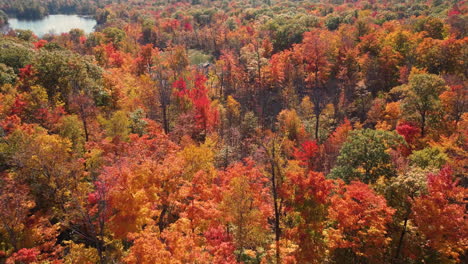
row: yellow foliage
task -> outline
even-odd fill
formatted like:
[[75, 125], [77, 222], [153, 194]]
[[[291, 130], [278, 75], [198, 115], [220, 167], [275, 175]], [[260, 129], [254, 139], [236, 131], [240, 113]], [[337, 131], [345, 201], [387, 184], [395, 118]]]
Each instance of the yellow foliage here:
[[233, 118], [238, 119], [240, 116], [240, 105], [230, 94], [227, 98], [227, 102], [228, 118]]
[[184, 160], [185, 165], [184, 174], [184, 178], [187, 180], [191, 180], [196, 173], [200, 171], [210, 172], [214, 172], [214, 152], [213, 150], [215, 143], [209, 136], [202, 145], [199, 146], [191, 144], [185, 147], [180, 153], [181, 158]]
[[72, 241], [66, 241], [64, 242], [68, 247], [69, 251], [67, 255], [65, 256], [64, 261], [65, 264], [87, 264], [98, 263], [99, 259], [98, 253], [96, 249], [91, 247], [87, 247], [83, 244], [77, 244]]

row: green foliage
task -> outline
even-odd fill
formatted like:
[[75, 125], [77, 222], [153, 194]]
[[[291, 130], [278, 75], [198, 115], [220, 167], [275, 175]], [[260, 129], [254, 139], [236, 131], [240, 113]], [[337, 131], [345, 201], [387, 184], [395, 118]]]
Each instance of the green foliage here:
[[107, 9], [98, 9], [96, 12], [96, 13], [95, 17], [98, 24], [105, 24], [107, 21], [110, 14], [110, 11]]
[[0, 8], [0, 27], [4, 26], [4, 25], [8, 24], [8, 17], [6, 13], [2, 10]]
[[266, 23], [265, 26], [267, 30], [271, 31], [273, 36], [272, 41], [274, 48], [277, 51], [289, 48], [294, 44], [302, 41], [304, 33], [314, 27], [318, 27], [318, 18], [314, 16], [310, 15], [298, 15], [293, 17], [287, 14], [283, 14], [275, 16]]
[[80, 120], [77, 115], [68, 115], [63, 117], [60, 121], [58, 131], [59, 129], [59, 135], [64, 138], [68, 138], [72, 144], [72, 148], [75, 153], [83, 153], [84, 149], [85, 139], [82, 124]]
[[189, 50], [188, 53], [188, 57], [191, 65], [200, 65], [202, 64], [211, 62], [213, 58], [212, 57], [211, 55], [207, 54], [204, 53], [198, 50]]
[[253, 112], [247, 112], [244, 116], [244, 117], [241, 124], [242, 135], [246, 137], [251, 136], [255, 134], [255, 130], [258, 126], [258, 119], [254, 114]]
[[127, 113], [123, 111], [118, 111], [114, 112], [109, 120], [107, 120], [101, 117], [100, 121], [104, 126], [106, 131], [106, 135], [109, 137], [113, 138], [114, 137], [118, 137], [125, 140], [127, 138], [131, 131], [131, 122], [127, 116]]
[[444, 23], [438, 18], [432, 17], [429, 17], [420, 19], [416, 22], [415, 27], [416, 31], [420, 32], [425, 31], [429, 37], [436, 39], [443, 39], [447, 34], [444, 27]]
[[410, 78], [407, 86], [405, 86], [406, 92], [402, 105], [403, 111], [407, 114], [409, 119], [415, 120], [420, 124], [421, 134], [423, 136], [425, 135], [427, 122], [432, 115], [435, 115], [440, 106], [440, 101], [439, 96], [446, 88], [444, 80], [437, 75], [429, 74], [413, 74]]
[[419, 167], [424, 169], [427, 168], [436, 168], [440, 169], [445, 165], [449, 158], [445, 152], [439, 147], [428, 147], [422, 150], [414, 151], [409, 157], [411, 165]]
[[120, 44], [124, 39], [126, 35], [124, 31], [118, 28], [112, 27], [106, 27], [103, 32], [106, 38], [116, 46], [118, 47]]
[[0, 38], [0, 62], [14, 69], [15, 73], [19, 73], [19, 69], [24, 67], [31, 62], [33, 55], [31, 48], [26, 44], [22, 42], [18, 42], [8, 39], [4, 38]]
[[372, 183], [376, 181], [381, 177], [389, 178], [395, 176], [395, 168], [391, 161], [391, 157], [388, 151], [393, 148], [396, 148], [399, 144], [403, 144], [402, 137], [393, 132], [383, 131], [377, 130], [365, 129], [351, 132], [346, 142], [341, 149], [338, 157], [336, 166], [329, 175], [330, 178], [341, 178], [348, 182], [358, 179], [366, 183]]
[[193, 16], [196, 23], [201, 26], [207, 25], [211, 23], [213, 17], [216, 12], [216, 10], [214, 9], [198, 9], [193, 12], [192, 15]]
[[145, 116], [145, 113], [140, 107], [133, 112], [130, 113], [129, 116], [131, 124], [130, 123], [131, 131], [131, 132], [137, 134], [141, 135], [145, 134], [147, 125], [148, 125], [148, 122], [144, 120]]
[[32, 31], [30, 30], [26, 30], [16, 29], [15, 32], [17, 37], [22, 40], [30, 42], [31, 41], [34, 39], [34, 35]]
[[5, 84], [14, 84], [17, 78], [17, 76], [15, 73], [13, 68], [6, 65], [2, 63], [0, 63], [0, 86], [4, 85]]
[[[465, 204], [466, 188], [457, 185], [451, 175], [463, 178], [467, 162], [466, 153], [466, 8], [457, 1], [355, 1], [333, 0], [277, 1], [263, 0], [239, 1], [216, 0], [169, 1], [157, 0], [0, 0], [0, 8], [11, 16], [36, 17], [57, 13], [89, 14], [97, 19], [96, 32], [85, 34], [81, 29], [37, 39], [31, 31], [13, 30], [0, 36], [0, 263], [311, 263], [454, 263], [466, 260]], [[0, 27], [7, 19], [0, 11]]]
[[333, 15], [328, 17], [327, 17], [325, 21], [325, 26], [330, 30], [334, 30], [338, 29], [339, 26], [341, 22], [340, 17], [334, 16]]
[[84, 91], [89, 94], [93, 95], [96, 101], [98, 100], [101, 92], [101, 79], [102, 69], [94, 63], [90, 57], [81, 56], [77, 54], [68, 51], [56, 50], [50, 51], [42, 50], [36, 54], [32, 64], [37, 76], [37, 83], [46, 88], [50, 99], [59, 100], [68, 103], [68, 99], [72, 92]]

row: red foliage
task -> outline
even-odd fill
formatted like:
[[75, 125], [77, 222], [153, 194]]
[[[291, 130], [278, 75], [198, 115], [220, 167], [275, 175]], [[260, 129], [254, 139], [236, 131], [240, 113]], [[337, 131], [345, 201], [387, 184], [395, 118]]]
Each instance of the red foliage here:
[[163, 31], [164, 31], [168, 33], [174, 32], [179, 28], [180, 24], [180, 22], [176, 19], [168, 19], [164, 21], [163, 20], [162, 26], [161, 24]]
[[401, 151], [403, 155], [407, 156], [412, 153], [413, 145], [416, 140], [418, 135], [420, 134], [420, 130], [419, 127], [409, 122], [404, 122], [397, 125], [396, 130], [399, 134], [403, 136], [405, 140], [408, 144], [408, 146], [404, 146], [404, 145], [400, 147], [400, 151]]
[[330, 193], [333, 187], [333, 182], [326, 179], [322, 173], [310, 171], [307, 173], [289, 173], [287, 177], [289, 181], [283, 189], [281, 195], [285, 199], [287, 206], [287, 211], [293, 210], [299, 213], [300, 219], [298, 226], [289, 232], [289, 236], [296, 241], [301, 246], [296, 253], [296, 258], [301, 262], [307, 262], [313, 259], [319, 261], [324, 255], [325, 244], [321, 233], [325, 226], [327, 215], [327, 207], [329, 203]]
[[148, 68], [152, 66], [153, 62], [152, 61], [154, 55], [157, 54], [157, 49], [154, 49], [152, 44], [148, 44], [142, 47], [138, 57], [135, 60], [135, 65], [137, 74], [143, 74], [146, 70], [147, 72]]
[[427, 178], [428, 184], [428, 194], [415, 199], [413, 203], [413, 218], [419, 230], [423, 233], [427, 240], [428, 245], [446, 257], [458, 260], [459, 256], [465, 252], [467, 248], [466, 243], [466, 237], [468, 237], [468, 226], [466, 220], [466, 215], [465, 200], [468, 195], [467, 189], [457, 185], [459, 181], [453, 180], [452, 172], [450, 168], [444, 168], [437, 174], [429, 174]]
[[205, 133], [214, 129], [218, 122], [218, 111], [211, 106], [211, 102], [208, 96], [208, 91], [205, 85], [207, 78], [203, 75], [196, 75], [193, 89], [187, 89], [185, 81], [181, 78], [173, 83], [173, 87], [176, 88], [175, 94], [179, 98], [184, 99], [188, 99], [192, 103], [195, 116], [195, 121], [198, 129]]
[[28, 249], [26, 248], [22, 248], [11, 256], [7, 261], [7, 263], [14, 263], [18, 262], [23, 263], [33, 263], [37, 261], [37, 257], [40, 255], [40, 251], [36, 248], [32, 248]]
[[35, 117], [39, 120], [41, 121], [48, 126], [51, 127], [55, 124], [57, 124], [62, 117], [66, 114], [65, 110], [63, 106], [59, 106], [53, 109], [43, 108], [39, 108], [35, 113]]
[[186, 22], [185, 24], [184, 22], [184, 30], [187, 31], [191, 31], [189, 32], [193, 31], [193, 28], [191, 23], [190, 22]]
[[19, 75], [22, 80], [24, 80], [32, 76], [34, 72], [31, 64], [29, 64], [24, 67], [19, 69]]
[[294, 197], [294, 204], [299, 205], [299, 206], [307, 202], [311, 202], [318, 204], [323, 204], [327, 203], [329, 194], [332, 189], [333, 185], [331, 180], [327, 180], [322, 173], [315, 172], [309, 171], [306, 175], [299, 173], [288, 174], [288, 177], [290, 181], [290, 190], [286, 190], [284, 194], [288, 196]]
[[337, 224], [328, 231], [331, 249], [342, 248], [346, 248], [350, 249], [357, 255], [362, 255], [375, 260], [379, 259], [383, 253], [381, 249], [387, 245], [389, 241], [386, 237], [386, 226], [391, 220], [395, 210], [387, 206], [385, 198], [377, 194], [367, 185], [361, 182], [353, 181], [350, 185], [342, 186], [336, 190], [339, 192], [331, 198], [331, 206], [329, 209], [330, 219]]
[[413, 144], [416, 138], [416, 137], [420, 132], [420, 131], [419, 127], [416, 126], [411, 123], [407, 122], [404, 122], [397, 125], [396, 129], [398, 133], [399, 134], [403, 136], [408, 144]]
[[42, 39], [38, 41], [33, 43], [33, 44], [36, 49], [40, 49], [41, 48], [46, 44], [49, 43], [46, 40]]
[[120, 67], [122, 66], [124, 61], [123, 58], [122, 53], [116, 49], [112, 43], [110, 43], [106, 45], [105, 44], [104, 49], [105, 53], [107, 57], [108, 66], [115, 67]]
[[0, 122], [0, 127], [2, 127], [5, 132], [8, 133], [14, 131], [21, 123], [21, 118], [15, 114], [13, 115], [7, 116], [5, 119]]
[[214, 258], [212, 263], [226, 264], [231, 263], [237, 263], [234, 254], [235, 247], [232, 241], [232, 237], [226, 231], [222, 226], [215, 226], [217, 227], [212, 227], [207, 230], [204, 235], [207, 240], [208, 246], [207, 244], [207, 249]]
[[178, 80], [174, 81], [172, 85], [175, 90], [175, 92], [174, 92], [177, 97], [182, 98], [187, 94], [187, 86], [185, 81], [181, 76]]
[[301, 161], [301, 164], [306, 166], [310, 169], [312, 169], [313, 165], [312, 163], [314, 158], [316, 157], [318, 152], [319, 148], [316, 142], [317, 141], [305, 141], [305, 142], [301, 144], [301, 148], [299, 149], [295, 149], [294, 155], [296, 159]]
[[455, 6], [450, 10], [448, 11], [448, 15], [449, 17], [454, 16], [462, 14], [461, 13], [457, 5], [453, 5]]
[[20, 115], [23, 111], [26, 105], [27, 105], [26, 101], [23, 100], [21, 94], [18, 94], [15, 99], [14, 103], [11, 110], [11, 115]]
[[80, 44], [85, 44], [87, 40], [86, 36], [80, 36], [79, 41]]

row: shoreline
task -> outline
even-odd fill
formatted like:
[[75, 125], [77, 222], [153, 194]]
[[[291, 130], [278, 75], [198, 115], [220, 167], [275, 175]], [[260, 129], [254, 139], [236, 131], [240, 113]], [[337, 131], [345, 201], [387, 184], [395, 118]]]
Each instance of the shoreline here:
[[15, 19], [19, 21], [26, 21], [30, 22], [39, 21], [47, 18], [51, 16], [73, 16], [77, 16], [86, 19], [94, 19], [94, 16], [90, 14], [88, 15], [74, 14], [70, 14], [59, 13], [55, 14], [49, 14], [43, 17], [39, 18], [32, 18], [34, 19], [26, 18], [19, 18], [15, 16], [11, 16], [10, 14], [6, 14], [8, 15], [8, 20]]

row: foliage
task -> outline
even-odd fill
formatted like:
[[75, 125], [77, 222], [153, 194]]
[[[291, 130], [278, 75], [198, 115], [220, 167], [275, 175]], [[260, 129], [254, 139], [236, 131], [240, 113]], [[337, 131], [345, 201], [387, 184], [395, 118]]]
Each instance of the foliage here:
[[377, 194], [367, 185], [361, 182], [352, 182], [346, 186], [339, 186], [342, 188], [331, 199], [331, 205], [329, 211], [330, 217], [336, 224], [327, 230], [327, 234], [331, 249], [335, 251], [339, 258], [350, 259], [357, 261], [363, 257], [369, 259], [374, 262], [382, 262], [381, 257], [384, 253], [382, 249], [391, 241], [386, 235], [386, 225], [390, 222], [395, 210], [387, 206], [385, 198]]
[[349, 182], [353, 180], [358, 179], [366, 183], [372, 183], [381, 177], [389, 178], [395, 175], [395, 169], [391, 161], [391, 157], [388, 152], [389, 149], [396, 148], [401, 142], [401, 138], [391, 132], [375, 130], [365, 129], [351, 132], [347, 140], [341, 149], [338, 157], [336, 167], [330, 172], [330, 177], [343, 179]]
[[462, 1], [345, 1], [341, 0], [265, 1], [59, 0], [0, 0], [0, 26], [6, 22], [6, 15], [18, 18], [42, 18], [50, 14], [73, 14], [94, 16], [98, 24], [89, 35], [78, 28], [60, 35], [48, 34], [39, 38], [30, 30], [5, 30], [0, 34], [0, 263], [348, 263], [352, 264], [389, 263], [465, 263], [467, 259], [466, 202], [467, 171], [467, 59], [466, 3]]

